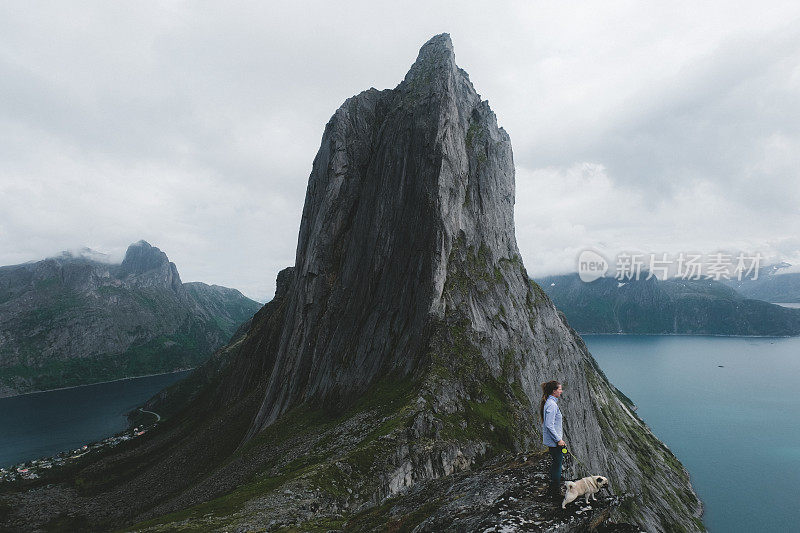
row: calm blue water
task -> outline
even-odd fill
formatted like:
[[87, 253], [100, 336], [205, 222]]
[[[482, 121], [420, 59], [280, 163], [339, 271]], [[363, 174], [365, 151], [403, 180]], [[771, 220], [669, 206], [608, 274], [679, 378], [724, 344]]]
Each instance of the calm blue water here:
[[28, 460], [55, 455], [59, 452], [74, 449], [88, 443], [101, 440], [127, 428], [127, 413], [143, 403], [158, 391], [186, 376], [189, 371], [131, 379], [0, 399], [0, 467], [7, 467]]
[[[584, 340], [609, 379], [638, 405], [638, 413], [689, 469], [694, 487], [705, 504], [705, 525], [714, 532], [783, 532], [800, 530], [800, 355], [800, 338], [752, 338], [668, 336], [585, 336]], [[165, 387], [186, 376], [185, 372], [0, 399], [0, 466], [8, 466], [101, 440], [128, 427], [125, 414]]]
[[709, 530], [717, 532], [777, 532], [800, 531], [800, 338], [754, 338], [666, 336], [603, 336], [585, 335], [584, 339], [590, 351], [611, 381], [638, 405], [638, 413], [661, 440], [665, 442], [690, 472], [693, 485], [706, 506], [704, 521]]

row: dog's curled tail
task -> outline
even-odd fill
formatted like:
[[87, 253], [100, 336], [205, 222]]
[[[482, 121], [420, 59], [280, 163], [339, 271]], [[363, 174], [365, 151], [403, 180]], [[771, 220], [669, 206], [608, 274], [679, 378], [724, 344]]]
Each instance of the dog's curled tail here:
[[566, 489], [569, 490], [575, 483], [571, 481], [566, 481], [565, 484]]

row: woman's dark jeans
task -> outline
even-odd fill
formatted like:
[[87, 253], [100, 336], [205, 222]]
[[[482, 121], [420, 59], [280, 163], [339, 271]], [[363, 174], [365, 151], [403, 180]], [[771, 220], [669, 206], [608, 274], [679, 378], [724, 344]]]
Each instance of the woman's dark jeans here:
[[551, 484], [559, 484], [561, 480], [563, 458], [563, 454], [560, 447], [549, 447], [549, 455], [551, 456], [552, 460], [550, 471]]

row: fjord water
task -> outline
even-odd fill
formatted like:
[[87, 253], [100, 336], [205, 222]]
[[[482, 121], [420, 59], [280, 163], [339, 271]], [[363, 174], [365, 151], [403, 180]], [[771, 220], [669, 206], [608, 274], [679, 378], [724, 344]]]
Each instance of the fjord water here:
[[[800, 338], [766, 338], [687, 336], [586, 335], [582, 338], [610, 381], [636, 403], [639, 415], [686, 466], [695, 489], [705, 504], [704, 522], [711, 532], [783, 532], [800, 530], [800, 499], [797, 494], [800, 476]], [[563, 396], [568, 402], [568, 389]]]
[[8, 467], [28, 460], [51, 456], [59, 452], [75, 449], [85, 444], [98, 441], [126, 429], [128, 424], [126, 414], [143, 403], [158, 391], [185, 377], [189, 371], [129, 379], [0, 399], [0, 467]]
[[[704, 521], [709, 530], [723, 532], [796, 531], [800, 520], [797, 492], [800, 467], [800, 338], [758, 338], [690, 336], [584, 335], [587, 346], [609, 379], [638, 405], [638, 413], [688, 468], [693, 484], [705, 505]], [[128, 427], [125, 414], [163, 388], [186, 376], [188, 371], [0, 399], [0, 466], [6, 467], [30, 459], [48, 456], [105, 438]], [[566, 391], [563, 401], [570, 401]]]

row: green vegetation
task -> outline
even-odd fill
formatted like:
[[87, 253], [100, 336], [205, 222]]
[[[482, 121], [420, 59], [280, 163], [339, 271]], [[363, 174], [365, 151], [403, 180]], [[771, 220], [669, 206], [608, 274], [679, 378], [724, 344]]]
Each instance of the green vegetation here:
[[199, 352], [196, 339], [186, 333], [180, 332], [170, 336], [161, 336], [144, 344], [131, 347], [124, 354], [87, 358], [61, 360], [49, 359], [42, 361], [37, 365], [17, 364], [0, 367], [0, 382], [7, 383], [23, 382], [32, 390], [45, 390], [113, 380], [131, 376], [161, 373], [173, 371], [177, 368], [191, 368], [203, 361], [203, 354]]
[[[54, 291], [48, 291], [48, 305], [42, 306], [22, 314], [18, 318], [19, 322], [18, 329], [27, 330], [39, 328], [50, 323], [54, 320], [61, 317], [66, 311], [79, 312], [85, 309], [85, 302], [74, 293], [67, 289], [58, 289]], [[48, 284], [50, 288], [56, 285]]]
[[[541, 287], [533, 280], [529, 280], [529, 285], [534, 295], [534, 300], [533, 304], [536, 305], [548, 301], [548, 297]], [[525, 277], [527, 278], [527, 274]]]
[[[467, 247], [465, 237], [462, 233], [458, 238], [449, 255], [449, 267], [448, 274], [445, 284], [445, 293], [465, 295], [472, 287], [480, 291], [485, 290], [497, 284], [506, 284], [502, 271], [503, 264], [502, 260], [498, 265], [490, 265], [491, 254], [486, 244], [481, 243], [477, 249], [472, 245]], [[478, 282], [486, 283], [486, 289], [481, 289]]]
[[346, 522], [348, 531], [372, 531], [384, 529], [388, 531], [400, 533], [409, 533], [444, 504], [442, 500], [436, 500], [428, 502], [410, 512], [403, 514], [393, 514], [396, 499], [389, 499], [381, 505], [358, 514]]
[[[186, 520], [200, 520], [209, 515], [214, 518], [227, 517], [242, 508], [247, 501], [277, 488], [284, 484], [290, 478], [284, 474], [276, 477], [262, 476], [256, 480], [239, 487], [233, 492], [199, 505], [178, 511], [161, 517], [136, 524], [132, 529], [141, 529], [157, 525], [179, 522]], [[194, 530], [190, 524], [189, 529], [180, 529], [186, 531]], [[201, 526], [197, 531], [203, 531]]]
[[467, 131], [465, 139], [466, 151], [475, 150], [475, 155], [479, 163], [484, 164], [488, 158], [487, 156], [486, 149], [480, 144], [485, 135], [485, 131], [481, 127], [480, 123], [471, 121]]
[[[259, 305], [233, 291], [229, 302], [225, 293], [211, 292], [204, 298], [210, 310], [236, 308], [224, 317], [211, 312], [209, 317], [195, 316], [180, 302], [156, 289], [142, 289], [110, 284], [97, 287], [97, 298], [80, 294], [63, 285], [57, 277], [36, 281], [36, 308], [12, 315], [7, 327], [11, 340], [0, 347], [0, 382], [21, 392], [67, 387], [194, 367], [206, 360], [220, 342], [229, 339], [239, 324], [230, 320], [243, 316], [249, 318], [249, 313]], [[98, 334], [135, 342], [120, 353], [102, 353], [102, 345], [92, 348], [92, 342], [74, 342], [75, 346], [88, 345], [88, 353], [72, 353], [75, 349], [71, 341], [65, 344], [62, 352], [52, 353], [53, 337], [61, 338], [81, 329], [91, 330], [96, 323], [109, 327]], [[202, 288], [192, 287], [188, 292], [203, 297]], [[176, 329], [175, 324], [182, 320], [182, 325]]]
[[[467, 397], [463, 401], [462, 409], [441, 418], [444, 424], [442, 436], [449, 439], [487, 442], [491, 453], [522, 448], [529, 437], [532, 425], [524, 420], [528, 400], [515, 374], [514, 352], [507, 349], [501, 356], [502, 375], [494, 376], [483, 355], [479, 337], [472, 332], [469, 320], [457, 309], [452, 309], [436, 328], [431, 354], [431, 375], [440, 382], [431, 386], [434, 391], [437, 387], [447, 388], [450, 382], [461, 383], [466, 387]], [[477, 247], [467, 246], [463, 232], [454, 245], [449, 257], [448, 274], [444, 288], [445, 298], [463, 302], [471, 290], [479, 291], [494, 287], [508, 286], [505, 278], [507, 270], [523, 266], [519, 257], [501, 258], [497, 264], [491, 264], [489, 249], [482, 243]], [[500, 303], [497, 317], [505, 318], [507, 314], [505, 306]], [[486, 288], [481, 289], [481, 282], [485, 283]]]
[[[189, 527], [209, 516], [216, 518], [215, 527], [235, 520], [232, 516], [249, 501], [296, 480], [302, 480], [305, 486], [316, 488], [335, 498], [347, 497], [346, 488], [360, 481], [373, 484], [376, 480], [369, 475], [374, 464], [388, 459], [386, 452], [392, 447], [392, 440], [385, 438], [409, 423], [414, 413], [411, 402], [417, 387], [411, 378], [398, 379], [385, 378], [374, 384], [352, 407], [340, 412], [303, 404], [287, 412], [274, 424], [265, 429], [234, 454], [229, 460], [248, 456], [264, 449], [290, 449], [308, 442], [308, 452], [282, 463], [284, 456], [277, 454], [275, 461], [265, 466], [261, 473], [232, 492], [196, 506], [137, 524], [135, 529], [184, 521], [189, 520]], [[363, 436], [355, 446], [347, 448], [340, 447], [333, 436], [335, 430], [356, 417], [365, 417], [364, 423], [383, 420]], [[349, 464], [353, 471], [346, 475], [336, 463]], [[315, 525], [310, 522], [309, 527], [323, 527], [326, 520]]]
[[34, 285], [35, 290], [39, 291], [43, 291], [54, 288], [60, 285], [60, 280], [55, 277], [48, 278], [41, 280], [35, 280]]
[[[352, 489], [370, 494], [377, 489], [381, 472], [394, 468], [390, 463], [400, 441], [396, 440], [411, 426], [420, 409], [416, 401], [420, 383], [412, 378], [397, 379], [385, 378], [375, 384], [351, 406], [339, 411], [304, 404], [289, 411], [235, 453], [232, 458], [245, 458], [262, 450], [305, 450], [288, 458], [277, 452], [274, 461], [260, 469], [261, 473], [230, 493], [205, 503], [136, 525], [140, 528], [159, 525], [188, 530], [200, 529], [212, 519], [214, 528], [236, 523], [235, 515], [247, 502], [276, 490], [318, 490], [334, 500], [347, 499]], [[493, 379], [480, 351], [471, 341], [467, 323], [441, 324], [438, 338], [443, 349], [432, 353], [426, 386], [447, 385], [449, 379], [465, 379], [470, 393], [461, 412], [439, 416], [443, 424], [441, 438], [448, 440], [488, 442], [492, 454], [518, 446], [520, 394], [524, 397], [519, 384], [510, 384], [503, 378]], [[439, 502], [432, 502], [408, 514], [387, 518], [388, 507], [382, 506], [355, 516], [319, 519], [302, 524], [300, 531], [323, 530], [327, 527], [343, 527], [355, 531], [367, 528], [372, 521], [390, 522], [393, 531], [409, 531], [438, 507]], [[343, 446], [339, 439], [351, 437], [359, 431], [353, 428], [366, 428], [356, 443]], [[505, 357], [511, 362], [514, 353], [509, 352]]]
[[467, 131], [466, 138], [466, 145], [468, 149], [471, 149], [476, 138], [476, 136], [479, 141], [481, 134], [480, 125], [474, 122], [471, 122]]

